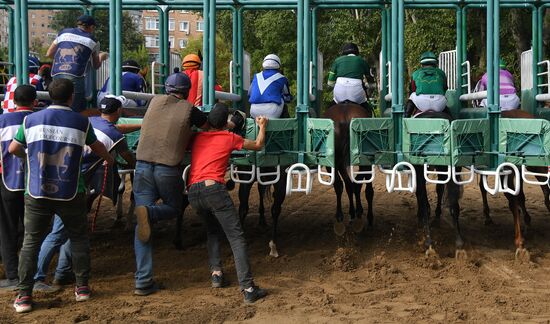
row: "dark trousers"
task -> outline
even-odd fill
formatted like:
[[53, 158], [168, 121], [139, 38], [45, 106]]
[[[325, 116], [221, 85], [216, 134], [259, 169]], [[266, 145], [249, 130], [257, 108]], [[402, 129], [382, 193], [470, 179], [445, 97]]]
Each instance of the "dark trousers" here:
[[24, 209], [24, 191], [9, 191], [0, 178], [0, 251], [5, 273], [7, 279], [18, 279], [18, 244], [20, 236], [19, 233], [19, 226], [23, 223]]
[[206, 187], [203, 181], [192, 185], [189, 190], [189, 202], [201, 217], [205, 223], [207, 231], [207, 246], [210, 270], [213, 271], [222, 271], [222, 262], [220, 252], [220, 241], [224, 233], [228, 240], [232, 250], [233, 254], [238, 278], [241, 289], [246, 289], [253, 286], [253, 281], [248, 258], [246, 243], [240, 221], [233, 203], [224, 185], [219, 183]]
[[90, 250], [88, 232], [88, 226], [86, 204], [86, 195], [83, 193], [78, 193], [75, 198], [69, 201], [57, 201], [45, 199], [36, 199], [26, 195], [25, 198], [25, 213], [24, 220], [25, 232], [23, 244], [20, 254], [19, 263], [19, 276], [20, 280], [18, 288], [21, 294], [28, 295], [32, 293], [34, 282], [34, 276], [37, 270], [37, 261], [40, 248], [43, 241], [50, 230], [52, 218], [56, 214], [61, 218], [72, 244], [71, 248], [73, 268], [76, 278], [76, 285], [79, 286], [87, 285], [90, 269]]

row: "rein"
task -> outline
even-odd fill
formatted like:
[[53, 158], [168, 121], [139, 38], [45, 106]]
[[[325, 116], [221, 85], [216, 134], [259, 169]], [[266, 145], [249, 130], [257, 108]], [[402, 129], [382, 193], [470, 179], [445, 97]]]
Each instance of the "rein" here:
[[101, 191], [99, 197], [98, 203], [93, 217], [92, 220], [92, 224], [91, 229], [92, 233], [95, 232], [96, 226], [96, 222], [100, 207], [105, 189], [106, 185], [108, 170], [108, 166], [106, 163], [104, 166], [104, 174]]

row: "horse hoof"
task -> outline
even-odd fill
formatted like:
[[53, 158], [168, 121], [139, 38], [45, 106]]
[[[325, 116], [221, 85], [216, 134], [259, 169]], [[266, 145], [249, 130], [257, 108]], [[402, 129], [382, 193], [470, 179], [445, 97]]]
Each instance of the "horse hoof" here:
[[467, 260], [467, 254], [466, 250], [462, 249], [457, 249], [455, 252], [455, 259], [458, 261], [463, 262]]
[[356, 218], [352, 223], [352, 229], [354, 233], [358, 234], [362, 232], [364, 228], [364, 222], [362, 218]]
[[426, 251], [425, 252], [426, 257], [438, 257], [438, 256], [437, 252], [433, 249], [431, 245], [430, 245]]
[[279, 257], [278, 250], [277, 252], [276, 244], [272, 241], [269, 242], [270, 251], [269, 255], [272, 257], [277, 258]]
[[521, 263], [528, 263], [530, 260], [530, 254], [528, 250], [524, 248], [519, 248], [516, 250], [515, 257], [516, 261], [518, 261]]
[[343, 222], [338, 222], [334, 223], [334, 231], [337, 236], [343, 236], [346, 230], [346, 228]]

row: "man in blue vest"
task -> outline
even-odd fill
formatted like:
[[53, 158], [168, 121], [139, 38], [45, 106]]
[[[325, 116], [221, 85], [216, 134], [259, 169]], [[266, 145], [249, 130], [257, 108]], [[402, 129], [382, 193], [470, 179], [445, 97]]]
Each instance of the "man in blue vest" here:
[[94, 18], [87, 15], [83, 15], [78, 18], [76, 28], [69, 28], [63, 29], [52, 43], [48, 50], [46, 55], [53, 59], [52, 70], [52, 78], [57, 79], [62, 78], [70, 80], [73, 84], [74, 88], [74, 99], [71, 107], [74, 111], [79, 112], [85, 110], [86, 106], [85, 92], [86, 94], [85, 84], [86, 68], [90, 60], [94, 69], [98, 69], [104, 60], [108, 57], [107, 53], [99, 53], [99, 44], [93, 35], [96, 25]]
[[[121, 85], [123, 91], [129, 91], [142, 93], [146, 91], [146, 82], [144, 78], [139, 73], [141, 69], [140, 65], [134, 60], [128, 60], [122, 63], [122, 72]], [[103, 86], [98, 94], [98, 102], [101, 102], [104, 97], [109, 94], [110, 89], [110, 77], [105, 82]], [[124, 107], [132, 107], [145, 106], [146, 102], [142, 100], [138, 100], [126, 99], [124, 103], [123, 102]]]
[[280, 72], [281, 64], [280, 58], [274, 54], [269, 54], [264, 59], [262, 65], [263, 71], [255, 75], [249, 90], [249, 102], [251, 103], [250, 114], [252, 118], [263, 116], [270, 118], [280, 118], [284, 108], [284, 104], [292, 101], [292, 96], [290, 93], [288, 79]]
[[[34, 290], [46, 292], [56, 291], [58, 287], [74, 282], [74, 277], [72, 272], [71, 251], [71, 244], [60, 216], [55, 216], [54, 223], [51, 231], [42, 244], [38, 258], [38, 270], [35, 276]], [[127, 163], [130, 169], [135, 167], [135, 159], [128, 147], [126, 140], [121, 132], [115, 125], [122, 113], [122, 105], [126, 99], [122, 96], [106, 95], [99, 105], [100, 116], [90, 117], [90, 121], [98, 140], [104, 144], [108, 151], [112, 154], [118, 153]], [[85, 176], [87, 188], [93, 189], [94, 194], [88, 198], [88, 211], [93, 201], [101, 191], [104, 174], [104, 168], [98, 167], [102, 159], [86, 145], [82, 159], [82, 172]], [[52, 258], [59, 249], [59, 256], [52, 287], [44, 283]], [[110, 181], [106, 188], [114, 188], [114, 194], [106, 195], [114, 201], [120, 179], [117, 181]], [[108, 179], [119, 176], [114, 166], [108, 170]], [[138, 130], [141, 125], [133, 124], [127, 132]]]
[[85, 186], [81, 171], [81, 159], [85, 144], [90, 146], [91, 150], [105, 160], [110, 166], [115, 162], [102, 143], [98, 141], [88, 119], [71, 110], [74, 88], [72, 82], [66, 79], [55, 79], [50, 86], [48, 91], [53, 104], [42, 111], [26, 116], [9, 147], [8, 152], [26, 158], [28, 167], [26, 174], [25, 205], [25, 234], [19, 260], [19, 293], [14, 303], [16, 313], [32, 311], [32, 294], [39, 250], [41, 244], [49, 229], [52, 218], [56, 213], [61, 218], [72, 242], [71, 250], [76, 281], [75, 294], [77, 301], [89, 300], [91, 292], [88, 283], [90, 268], [90, 254], [87, 216]]
[[6, 276], [7, 279], [0, 280], [0, 289], [15, 290], [18, 283], [18, 259], [19, 225], [23, 223], [24, 209], [24, 205], [23, 194], [25, 187], [24, 175], [25, 171], [25, 165], [24, 160], [13, 155], [8, 152], [8, 147], [23, 121], [25, 117], [33, 112], [32, 108], [36, 103], [36, 99], [37, 95], [34, 87], [30, 85], [20, 85], [14, 92], [14, 100], [16, 107], [15, 112], [0, 115], [0, 136], [1, 172], [2, 180], [0, 183], [0, 250]]

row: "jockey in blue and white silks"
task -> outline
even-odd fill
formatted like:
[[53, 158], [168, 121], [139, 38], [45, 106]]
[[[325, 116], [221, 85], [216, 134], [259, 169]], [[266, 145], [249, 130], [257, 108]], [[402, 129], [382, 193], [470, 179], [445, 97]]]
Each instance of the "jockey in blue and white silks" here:
[[8, 150], [9, 145], [23, 122], [25, 117], [33, 112], [30, 107], [23, 107], [19, 106], [14, 112], [7, 114], [2, 114], [0, 117], [0, 137], [2, 173], [2, 180], [6, 188], [11, 191], [25, 191], [25, 160], [9, 153]]
[[72, 200], [80, 192], [85, 192], [84, 182], [80, 174], [82, 153], [85, 144], [92, 144], [97, 140], [92, 128], [88, 119], [80, 114], [72, 111], [69, 107], [53, 105], [42, 111], [28, 115], [25, 119], [14, 139], [20, 144], [27, 147], [27, 164], [28, 168], [26, 192], [33, 198], [43, 198], [51, 200], [67, 201]]
[[262, 66], [264, 70], [262, 72], [255, 74], [249, 90], [249, 102], [251, 103], [250, 114], [252, 118], [263, 116], [270, 118], [279, 118], [283, 112], [284, 104], [293, 100], [289, 90], [289, 83], [287, 78], [280, 73], [281, 62], [279, 57], [273, 53], [265, 57]]

